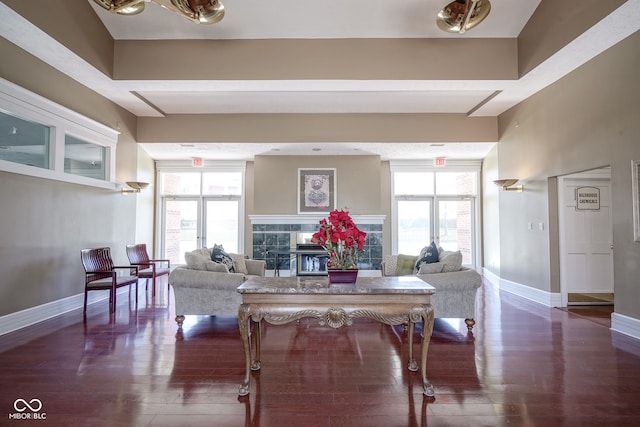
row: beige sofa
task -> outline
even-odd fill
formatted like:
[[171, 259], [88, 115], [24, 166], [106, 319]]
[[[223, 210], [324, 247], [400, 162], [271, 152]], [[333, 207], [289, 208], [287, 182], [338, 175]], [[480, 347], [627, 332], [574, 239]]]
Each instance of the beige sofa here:
[[237, 316], [238, 308], [241, 303], [241, 297], [236, 288], [243, 283], [251, 276], [264, 276], [266, 269], [266, 261], [247, 259], [245, 255], [232, 254], [234, 268], [239, 272], [229, 272], [228, 267], [212, 261], [210, 249], [203, 248], [185, 254], [186, 265], [175, 268], [169, 275], [169, 284], [173, 287], [175, 298], [176, 321], [180, 331], [185, 315], [208, 315]]
[[[463, 318], [470, 332], [475, 324], [476, 293], [482, 282], [482, 277], [475, 270], [468, 268], [446, 263], [445, 257], [452, 252], [441, 251], [440, 261], [422, 268], [422, 272], [414, 270], [410, 273], [436, 288], [436, 293], [430, 298], [436, 318]], [[383, 276], [397, 276], [398, 255], [389, 255], [384, 257], [381, 267]], [[425, 271], [437, 271], [441, 271], [428, 273]]]

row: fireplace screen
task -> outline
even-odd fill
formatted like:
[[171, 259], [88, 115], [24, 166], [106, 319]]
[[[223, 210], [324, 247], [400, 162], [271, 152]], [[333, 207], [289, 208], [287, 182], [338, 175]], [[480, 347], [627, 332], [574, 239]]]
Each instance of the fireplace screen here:
[[328, 254], [323, 248], [311, 242], [311, 237], [313, 233], [299, 233], [296, 234], [296, 238], [291, 240], [292, 242], [296, 241], [295, 252], [297, 254], [296, 261], [296, 276], [322, 275], [327, 276], [327, 268]]
[[325, 251], [320, 252], [316, 251], [304, 252], [298, 252], [297, 261], [297, 276], [310, 275], [327, 275], [327, 267], [326, 267], [328, 256]]

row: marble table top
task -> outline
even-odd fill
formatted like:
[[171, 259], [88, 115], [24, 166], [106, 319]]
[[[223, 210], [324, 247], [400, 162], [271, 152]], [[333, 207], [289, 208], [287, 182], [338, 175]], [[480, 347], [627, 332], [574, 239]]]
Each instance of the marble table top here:
[[419, 278], [411, 276], [387, 277], [358, 277], [356, 284], [330, 284], [327, 276], [317, 277], [297, 276], [299, 277], [252, 277], [237, 288], [238, 292], [242, 294], [369, 294], [434, 294], [436, 289]]

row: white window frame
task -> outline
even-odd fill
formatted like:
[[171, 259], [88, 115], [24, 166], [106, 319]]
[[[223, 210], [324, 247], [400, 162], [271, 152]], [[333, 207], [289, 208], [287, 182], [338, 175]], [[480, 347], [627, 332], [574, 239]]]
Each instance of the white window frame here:
[[[49, 143], [49, 168], [41, 168], [4, 160], [0, 160], [0, 170], [13, 173], [90, 186], [115, 190], [119, 187], [115, 180], [115, 169], [116, 149], [119, 132], [23, 88], [8, 81], [0, 78], [0, 111], [27, 120], [41, 124], [50, 128]], [[64, 156], [65, 138], [67, 134], [86, 141], [106, 148], [105, 169], [106, 173], [105, 180], [90, 178], [64, 172]]]
[[[482, 160], [448, 160], [446, 166], [434, 166], [427, 160], [391, 160], [390, 165], [391, 187], [391, 207], [392, 217], [391, 230], [392, 236], [391, 243], [393, 255], [398, 253], [398, 244], [397, 205], [399, 200], [431, 200], [433, 213], [437, 214], [437, 201], [445, 200], [473, 199], [473, 216], [474, 226], [473, 239], [474, 257], [472, 267], [477, 269], [481, 264], [481, 249], [480, 244], [481, 240], [480, 195], [480, 181]], [[430, 172], [434, 173], [451, 172], [476, 172], [476, 186], [474, 195], [436, 195], [435, 190], [436, 183], [434, 179], [434, 187], [431, 194], [413, 195], [395, 195], [394, 177], [396, 172]], [[437, 225], [432, 217], [434, 231]]]
[[[177, 160], [173, 161], [156, 161], [157, 182], [159, 183], [156, 187], [156, 200], [160, 200], [160, 203], [156, 203], [156, 218], [160, 218], [155, 231], [157, 242], [161, 242], [159, 249], [160, 254], [164, 253], [165, 249], [165, 243], [163, 235], [165, 217], [163, 213], [165, 203], [164, 199], [199, 199], [201, 208], [206, 199], [220, 199], [224, 200], [235, 199], [239, 199], [238, 220], [238, 253], [244, 253], [245, 227], [246, 161], [220, 161], [204, 160], [205, 165], [201, 167], [193, 167], [191, 161], [185, 160]], [[163, 195], [161, 192], [161, 176], [162, 172], [181, 173], [233, 172], [237, 172], [241, 173], [241, 195], [210, 195], [202, 194], [202, 190], [200, 195]]]

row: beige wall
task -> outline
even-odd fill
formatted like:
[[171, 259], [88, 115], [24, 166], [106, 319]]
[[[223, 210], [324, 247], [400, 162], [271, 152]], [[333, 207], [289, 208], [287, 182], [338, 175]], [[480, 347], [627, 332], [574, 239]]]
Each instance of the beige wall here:
[[25, 176], [0, 171], [0, 197], [2, 201], [0, 228], [0, 276], [2, 280], [0, 288], [0, 316], [84, 292], [84, 282], [80, 260], [80, 249], [86, 247], [111, 246], [114, 259], [121, 265], [127, 260], [124, 245], [134, 239], [136, 224], [130, 218], [135, 216], [135, 198], [122, 196], [113, 191]]
[[606, 1], [598, 0], [542, 0], [518, 38], [517, 46], [518, 50], [518, 61], [519, 75], [523, 76], [583, 33], [628, 0], [610, 0]]
[[[3, 3], [21, 15], [26, 17], [35, 25], [100, 71], [106, 75], [111, 76], [113, 72], [113, 59], [114, 41], [92, 8], [88, 1], [80, 0], [65, 1], [33, 0], [28, 1], [20, 0], [2, 0]], [[40, 83], [47, 84], [48, 80], [40, 77]]]
[[139, 117], [136, 138], [138, 142], [220, 142], [289, 142], [293, 143], [310, 142], [390, 142], [458, 142], [462, 141], [485, 142], [495, 142], [498, 137], [497, 121], [495, 117], [469, 117], [465, 114], [386, 114], [382, 113], [360, 114], [268, 114], [198, 114], [170, 115], [161, 118], [147, 117]]
[[[640, 82], [637, 78], [637, 71], [640, 67], [640, 33], [636, 33], [567, 76], [499, 117], [500, 139], [497, 150], [499, 178], [520, 178], [526, 187], [523, 193], [499, 192], [499, 205], [485, 203], [485, 261], [500, 256], [500, 277], [545, 291], [559, 292], [557, 277], [559, 265], [550, 261], [557, 253], [557, 237], [549, 238], [549, 231], [527, 230], [527, 222], [544, 222], [546, 230], [557, 233], [553, 223], [556, 219], [555, 204], [556, 193], [548, 188], [554, 177], [610, 165], [612, 173], [615, 302], [618, 313], [640, 319], [640, 289], [637, 279], [640, 275], [640, 244], [633, 241], [631, 194], [631, 159], [640, 159]], [[492, 240], [494, 232], [487, 222], [487, 216], [499, 215], [499, 247]], [[485, 170], [485, 176], [496, 167]]]
[[383, 209], [381, 202], [381, 172], [382, 168], [379, 156], [256, 156], [254, 164], [253, 198], [254, 214], [297, 214], [297, 184], [298, 168], [336, 168], [336, 178], [337, 208], [341, 209], [347, 206], [352, 214], [380, 214]]
[[[84, 288], [83, 270], [80, 261], [80, 249], [84, 247], [112, 246], [115, 262], [126, 263], [125, 245], [140, 238], [152, 248], [153, 225], [153, 216], [145, 216], [153, 212], [153, 194], [122, 196], [119, 192], [9, 173], [0, 172], [0, 263], [0, 316], [81, 293]], [[133, 137], [136, 131], [136, 120], [132, 115], [26, 53], [4, 39], [0, 39], [0, 69], [1, 77], [113, 128], [119, 122], [121, 134], [117, 145], [116, 178], [117, 182], [153, 177], [153, 161], [143, 152], [139, 151]]]
[[483, 267], [500, 277], [500, 231], [499, 188], [494, 185], [493, 181], [501, 178], [498, 168], [498, 149], [496, 145], [487, 155], [483, 161], [482, 170], [482, 236]]
[[[298, 168], [336, 168], [337, 196], [337, 209], [348, 207], [352, 215], [367, 214], [385, 215], [386, 219], [383, 225], [383, 254], [389, 254], [391, 250], [391, 237], [390, 214], [391, 204], [390, 169], [388, 161], [381, 161], [379, 156], [365, 155], [355, 155], [351, 156], [256, 156], [255, 160], [247, 165], [246, 209], [248, 214], [276, 215], [281, 214], [297, 214], [297, 184]], [[251, 225], [248, 220], [245, 229], [245, 253], [252, 253]]]
[[292, 39], [246, 40], [122, 40], [115, 41], [114, 78], [121, 80], [149, 79], [154, 80], [184, 79], [191, 80], [210, 79], [213, 72], [219, 80], [234, 80], [238, 79], [261, 80], [347, 79], [362, 80], [392, 79], [405, 80], [442, 79], [446, 80], [489, 79], [516, 79], [518, 74], [516, 39], [501, 38], [481, 39], [473, 38], [461, 40], [440, 38], [432, 39]]

